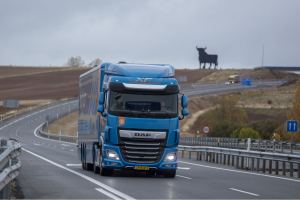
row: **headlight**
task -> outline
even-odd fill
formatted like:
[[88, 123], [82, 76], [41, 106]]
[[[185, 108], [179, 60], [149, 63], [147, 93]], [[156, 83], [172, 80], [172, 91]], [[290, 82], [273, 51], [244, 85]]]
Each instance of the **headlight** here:
[[111, 150], [106, 150], [106, 154], [107, 158], [114, 159], [115, 160], [119, 160], [119, 156], [118, 155], [115, 151]]
[[176, 159], [176, 152], [170, 152], [172, 153], [168, 153], [165, 157], [164, 161], [169, 162], [175, 161]]

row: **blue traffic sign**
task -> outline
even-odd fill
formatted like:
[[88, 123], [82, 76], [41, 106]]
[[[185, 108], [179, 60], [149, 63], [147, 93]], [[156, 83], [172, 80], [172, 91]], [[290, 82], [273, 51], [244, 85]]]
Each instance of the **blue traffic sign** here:
[[288, 120], [287, 123], [287, 132], [295, 133], [298, 132], [298, 121], [296, 120]]

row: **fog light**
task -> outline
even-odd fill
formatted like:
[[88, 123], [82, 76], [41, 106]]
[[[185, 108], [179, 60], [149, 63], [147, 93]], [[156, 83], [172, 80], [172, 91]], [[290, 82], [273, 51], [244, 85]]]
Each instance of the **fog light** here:
[[118, 155], [115, 151], [111, 150], [107, 150], [106, 153], [107, 157], [114, 160], [119, 160], [119, 156]]
[[174, 152], [170, 153], [168, 153], [165, 158], [164, 160], [168, 162], [171, 162], [176, 160], [176, 153]]

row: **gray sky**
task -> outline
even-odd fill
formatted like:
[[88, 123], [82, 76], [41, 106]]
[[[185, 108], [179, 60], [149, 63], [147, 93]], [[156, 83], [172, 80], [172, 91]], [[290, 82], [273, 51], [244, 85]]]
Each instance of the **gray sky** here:
[[242, 67], [257, 66], [261, 64], [262, 46], [265, 45], [265, 65], [300, 66], [300, 1], [296, 0], [145, 0], [112, 0], [108, 1], [94, 0], [0, 0], [0, 64], [29, 65], [64, 65], [69, 57], [79, 55], [88, 63], [97, 57], [105, 61], [115, 62], [119, 61], [153, 63], [169, 63], [178, 68], [196, 68], [198, 64], [198, 57], [195, 46], [207, 46], [207, 53], [219, 54], [219, 65], [225, 67]]

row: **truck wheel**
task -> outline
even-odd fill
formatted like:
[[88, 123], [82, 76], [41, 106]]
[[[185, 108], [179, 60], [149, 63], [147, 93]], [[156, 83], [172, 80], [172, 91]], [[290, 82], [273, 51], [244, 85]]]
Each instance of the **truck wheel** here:
[[99, 172], [101, 176], [111, 176], [113, 174], [113, 170], [111, 169], [104, 168], [102, 165], [102, 152], [101, 155], [99, 157], [99, 166], [100, 164], [99, 168]]
[[96, 157], [98, 157], [97, 153], [96, 155], [96, 149], [95, 151], [96, 148], [94, 144], [93, 149], [93, 170], [95, 174], [99, 174], [100, 170], [99, 166], [96, 165]]
[[159, 174], [163, 175], [165, 178], [174, 178], [176, 175], [176, 170], [163, 170], [162, 172], [161, 170]]
[[101, 167], [100, 168], [100, 175], [103, 176], [111, 176], [113, 174], [113, 170], [112, 169], [108, 169]]

